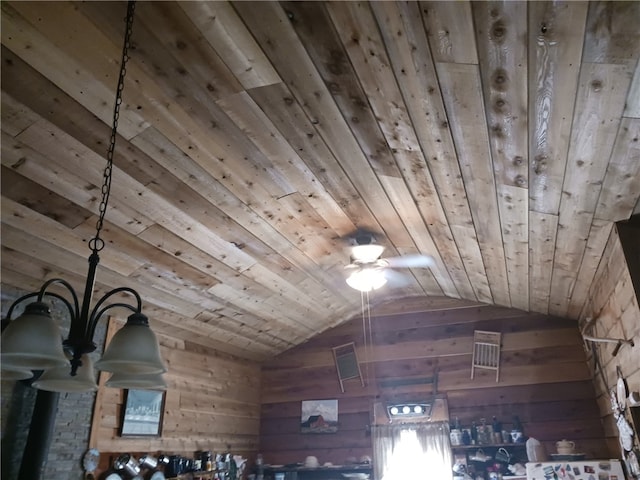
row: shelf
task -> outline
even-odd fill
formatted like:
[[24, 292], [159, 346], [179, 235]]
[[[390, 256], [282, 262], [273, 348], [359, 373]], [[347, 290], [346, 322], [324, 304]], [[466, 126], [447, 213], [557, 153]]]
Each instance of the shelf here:
[[206, 478], [213, 479], [216, 472], [216, 470], [212, 470], [210, 471], [206, 471], [186, 472], [174, 477], [166, 477], [166, 480], [184, 480], [196, 478]]
[[354, 464], [350, 465], [340, 465], [312, 467], [306, 467], [302, 465], [285, 465], [281, 466], [265, 465], [264, 468], [265, 473], [268, 472], [333, 472], [356, 473], [363, 472], [363, 473], [370, 472], [372, 468], [372, 464]]
[[503, 444], [487, 444], [465, 445], [451, 446], [452, 451], [460, 450], [461, 451], [482, 449], [505, 448], [526, 448], [526, 443], [505, 443]]

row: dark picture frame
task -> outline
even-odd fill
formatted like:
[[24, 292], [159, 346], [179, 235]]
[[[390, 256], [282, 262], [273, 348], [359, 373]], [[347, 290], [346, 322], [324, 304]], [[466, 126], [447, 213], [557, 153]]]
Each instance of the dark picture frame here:
[[338, 430], [338, 399], [330, 399], [328, 400], [310, 400], [302, 401], [301, 410], [301, 433], [310, 433], [317, 434], [336, 433]]
[[150, 436], [157, 437], [161, 436], [162, 431], [163, 417], [166, 395], [165, 391], [127, 389], [124, 392], [124, 401], [122, 406], [121, 419], [119, 433], [120, 436]]

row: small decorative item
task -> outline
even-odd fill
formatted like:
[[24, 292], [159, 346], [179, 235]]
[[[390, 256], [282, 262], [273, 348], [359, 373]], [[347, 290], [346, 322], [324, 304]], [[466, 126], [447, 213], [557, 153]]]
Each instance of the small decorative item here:
[[496, 374], [496, 382], [500, 381], [499, 380], [500, 352], [501, 342], [501, 332], [493, 332], [476, 330], [474, 332], [471, 374], [471, 379], [474, 379], [475, 369], [484, 369], [495, 370]]
[[120, 436], [160, 436], [161, 434], [165, 395], [165, 391], [137, 390], [125, 390], [122, 421], [120, 431]]
[[338, 428], [338, 399], [332, 400], [314, 400], [302, 401], [301, 428], [301, 433], [336, 433]]

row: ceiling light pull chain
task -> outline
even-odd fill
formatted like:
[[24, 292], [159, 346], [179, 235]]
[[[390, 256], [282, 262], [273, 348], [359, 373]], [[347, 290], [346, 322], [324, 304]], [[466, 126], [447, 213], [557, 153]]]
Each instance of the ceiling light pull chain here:
[[117, 130], [122, 100], [122, 95], [126, 73], [126, 66], [129, 59], [128, 51], [131, 46], [131, 39], [134, 15], [135, 11], [135, 0], [128, 1], [126, 20], [126, 28], [122, 51], [121, 61], [115, 100], [111, 133], [107, 153], [107, 163], [103, 175], [102, 196], [99, 208], [99, 217], [96, 223], [96, 234], [89, 242], [90, 249], [96, 254], [103, 249], [105, 245], [104, 241], [100, 237], [100, 233], [102, 229], [110, 195], [112, 175], [113, 160], [117, 136]]

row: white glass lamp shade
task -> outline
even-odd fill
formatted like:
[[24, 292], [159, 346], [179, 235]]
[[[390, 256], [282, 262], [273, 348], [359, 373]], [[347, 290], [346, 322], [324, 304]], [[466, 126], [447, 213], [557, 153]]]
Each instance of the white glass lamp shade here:
[[162, 374], [134, 374], [119, 372], [117, 372], [112, 374], [105, 386], [113, 388], [130, 389], [157, 390], [166, 390], [167, 386]]
[[359, 262], [364, 263], [369, 263], [373, 262], [378, 259], [384, 250], [384, 246], [373, 244], [367, 244], [363, 245], [359, 245], [352, 247], [352, 250], [351, 250], [353, 258]]
[[33, 372], [26, 370], [13, 370], [3, 369], [0, 372], [0, 379], [10, 381], [16, 381], [28, 379], [33, 376]]
[[382, 270], [371, 268], [363, 268], [352, 273], [346, 280], [347, 284], [354, 289], [364, 292], [368, 292], [379, 288], [386, 284], [387, 280]]
[[11, 322], [2, 333], [1, 340], [1, 346], [0, 363], [3, 369], [18, 371], [42, 370], [67, 365], [68, 361], [63, 351], [61, 331], [51, 316], [47, 305], [42, 302], [34, 302], [27, 305], [23, 314]]
[[33, 386], [41, 390], [45, 390], [55, 392], [83, 392], [94, 391], [98, 389], [95, 379], [95, 374], [92, 359], [85, 353], [81, 358], [82, 363], [79, 367], [75, 376], [71, 376], [71, 363], [68, 361], [66, 366], [53, 368], [45, 371], [37, 380], [33, 382]]
[[147, 317], [140, 313], [136, 313], [128, 317], [127, 323], [113, 336], [102, 357], [95, 365], [98, 369], [115, 373], [119, 372], [129, 374], [145, 374], [162, 373], [167, 370], [161, 359], [159, 346], [156, 336], [149, 327]]

